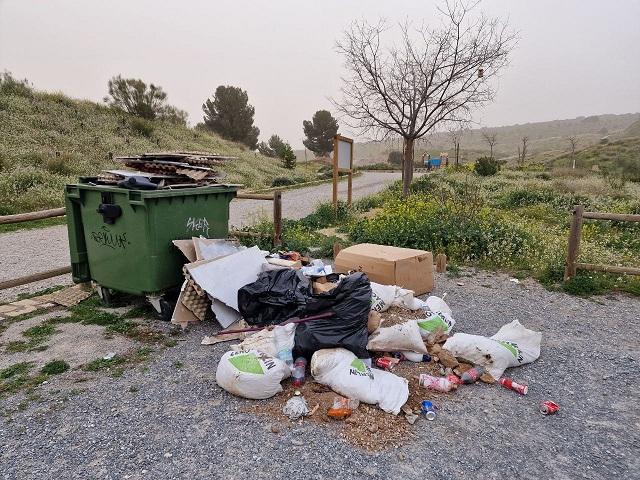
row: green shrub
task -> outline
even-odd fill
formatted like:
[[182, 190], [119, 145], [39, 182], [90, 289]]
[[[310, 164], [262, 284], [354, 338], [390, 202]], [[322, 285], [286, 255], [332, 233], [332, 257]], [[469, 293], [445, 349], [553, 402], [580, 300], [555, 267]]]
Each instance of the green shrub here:
[[131, 119], [130, 124], [132, 131], [136, 134], [145, 137], [150, 138], [154, 131], [154, 127], [153, 123], [149, 121], [142, 118], [135, 118], [135, 117]]
[[293, 179], [286, 177], [277, 177], [272, 181], [271, 186], [273, 187], [286, 186], [293, 185], [296, 183]]
[[326, 202], [318, 204], [315, 211], [306, 217], [298, 221], [299, 224], [307, 228], [314, 229], [319, 229], [340, 224], [345, 223], [351, 219], [354, 214], [345, 201], [338, 201], [336, 210], [331, 202]]
[[20, 96], [30, 98], [33, 96], [33, 91], [27, 79], [19, 80], [15, 79], [10, 72], [5, 71], [4, 73], [0, 74], [0, 95], [9, 95]]
[[564, 291], [573, 295], [582, 296], [598, 295], [605, 293], [611, 289], [614, 284], [611, 278], [607, 275], [589, 272], [578, 271], [576, 275], [562, 284], [562, 288]]
[[492, 176], [497, 174], [500, 169], [500, 163], [496, 159], [489, 157], [482, 157], [477, 159], [475, 163], [474, 170], [478, 175], [483, 176]]
[[445, 253], [454, 261], [459, 262], [478, 261], [484, 264], [507, 266], [515, 266], [526, 262], [527, 257], [533, 249], [533, 238], [519, 227], [503, 219], [494, 212], [485, 212], [481, 215], [467, 217], [454, 210], [452, 202], [440, 203], [436, 200], [419, 196], [413, 196], [403, 200], [396, 200], [385, 204], [381, 213], [372, 218], [355, 221], [349, 228], [350, 239], [355, 242], [367, 242], [422, 249]]
[[72, 159], [70, 155], [66, 154], [60, 154], [62, 155], [51, 157], [46, 162], [46, 170], [52, 173], [62, 175], [69, 175], [75, 171], [70, 163]]
[[54, 360], [49, 362], [41, 369], [41, 373], [48, 375], [54, 375], [63, 373], [68, 370], [69, 370], [70, 366], [66, 361], [62, 360]]
[[397, 169], [397, 166], [387, 163], [376, 163], [374, 164], [363, 165], [358, 167], [357, 166], [357, 170], [367, 171], [370, 170], [388, 170]]

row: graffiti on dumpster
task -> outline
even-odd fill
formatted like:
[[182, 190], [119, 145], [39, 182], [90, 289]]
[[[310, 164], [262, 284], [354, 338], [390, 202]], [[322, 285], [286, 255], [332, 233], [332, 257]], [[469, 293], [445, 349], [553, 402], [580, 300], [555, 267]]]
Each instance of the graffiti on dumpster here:
[[195, 217], [189, 217], [187, 221], [186, 226], [187, 230], [191, 232], [201, 233], [208, 237], [209, 231], [209, 224], [206, 218], [204, 217], [199, 218]]
[[112, 249], [119, 249], [117, 248], [125, 249], [130, 243], [127, 239], [126, 232], [120, 233], [113, 233], [108, 230], [104, 225], [99, 231], [94, 231], [90, 233], [90, 237], [99, 245], [111, 248]]

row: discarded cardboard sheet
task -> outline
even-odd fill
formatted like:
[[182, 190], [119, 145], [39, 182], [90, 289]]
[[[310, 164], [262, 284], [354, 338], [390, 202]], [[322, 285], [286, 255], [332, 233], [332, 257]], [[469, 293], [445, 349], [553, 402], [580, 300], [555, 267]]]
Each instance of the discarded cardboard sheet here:
[[237, 293], [240, 288], [255, 281], [262, 270], [262, 266], [267, 263], [258, 247], [253, 247], [218, 259], [205, 262], [197, 266], [185, 266], [195, 282], [199, 284], [212, 298], [219, 300], [236, 311], [238, 310], [238, 303]]
[[43, 303], [49, 302], [50, 303], [55, 303], [66, 307], [70, 307], [76, 305], [87, 298], [92, 295], [93, 292], [91, 288], [87, 288], [80, 285], [76, 285], [36, 298]]
[[196, 261], [197, 257], [195, 247], [193, 240], [173, 240], [172, 242], [184, 255], [190, 263]]
[[303, 266], [300, 260], [295, 261], [277, 258], [266, 258], [267, 262], [271, 265], [280, 266], [288, 268], [299, 269]]
[[386, 285], [396, 285], [412, 290], [418, 295], [432, 291], [434, 286], [433, 263], [432, 253], [427, 251], [382, 245], [364, 243], [351, 246], [340, 251], [335, 260], [336, 270], [340, 272], [355, 270], [365, 272], [371, 281]]
[[313, 285], [313, 293], [316, 294], [320, 294], [328, 292], [334, 289], [337, 285], [336, 283], [328, 282], [322, 283], [318, 282], [314, 282]]
[[192, 237], [193, 242], [196, 254], [197, 260], [211, 260], [235, 253], [236, 253], [247, 248], [235, 242], [224, 239], [210, 239], [202, 237]]
[[211, 303], [211, 309], [214, 314], [216, 319], [220, 325], [224, 328], [228, 328], [228, 327], [242, 318], [239, 312], [233, 308], [228, 306], [221, 301], [214, 299]]
[[182, 285], [180, 294], [176, 303], [176, 306], [172, 315], [171, 323], [179, 325], [185, 328], [189, 322], [196, 322], [201, 320], [184, 304], [185, 293], [189, 286], [187, 281], [185, 280]]

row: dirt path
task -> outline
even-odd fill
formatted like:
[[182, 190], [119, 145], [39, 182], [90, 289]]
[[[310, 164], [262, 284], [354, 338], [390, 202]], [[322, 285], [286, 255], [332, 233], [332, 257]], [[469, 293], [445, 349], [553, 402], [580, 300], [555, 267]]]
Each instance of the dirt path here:
[[[53, 227], [0, 234], [0, 280], [5, 280], [46, 270], [69, 265], [67, 230], [65, 225]], [[284, 191], [283, 196], [283, 217], [293, 219], [299, 219], [311, 213], [319, 203], [331, 199], [333, 185], [329, 183], [310, 187]], [[230, 222], [232, 226], [240, 227], [272, 216], [272, 202], [249, 200], [235, 200], [231, 203]], [[380, 191], [394, 181], [400, 179], [400, 173], [375, 172], [365, 172], [353, 180], [353, 198], [357, 199]], [[0, 291], [0, 302], [12, 300], [20, 293], [40, 290], [49, 286], [72, 282], [68, 275], [12, 289]], [[342, 180], [339, 184], [340, 198], [346, 199], [347, 182]]]

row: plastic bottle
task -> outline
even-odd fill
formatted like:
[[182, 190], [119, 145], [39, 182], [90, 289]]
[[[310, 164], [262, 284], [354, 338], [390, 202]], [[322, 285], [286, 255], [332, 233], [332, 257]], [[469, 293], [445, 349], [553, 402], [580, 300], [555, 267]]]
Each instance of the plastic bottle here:
[[410, 351], [402, 351], [394, 353], [394, 357], [399, 359], [399, 360], [403, 361], [407, 360], [413, 362], [431, 362], [431, 356], [427, 354], [422, 354]]
[[295, 361], [293, 371], [292, 370], [293, 384], [294, 386], [298, 387], [304, 384], [305, 380], [305, 373], [307, 362], [306, 358], [302, 357], [298, 357]]
[[292, 369], [294, 363], [293, 361], [292, 350], [293, 346], [291, 343], [291, 335], [287, 330], [286, 326], [276, 326], [274, 329], [274, 340], [278, 358], [283, 361]]
[[480, 366], [475, 366], [462, 374], [461, 378], [462, 384], [470, 384], [474, 383], [485, 373], [485, 369]]
[[436, 377], [426, 374], [421, 374], [419, 377], [419, 385], [426, 388], [442, 392], [449, 392], [456, 389], [457, 385], [442, 377]]

